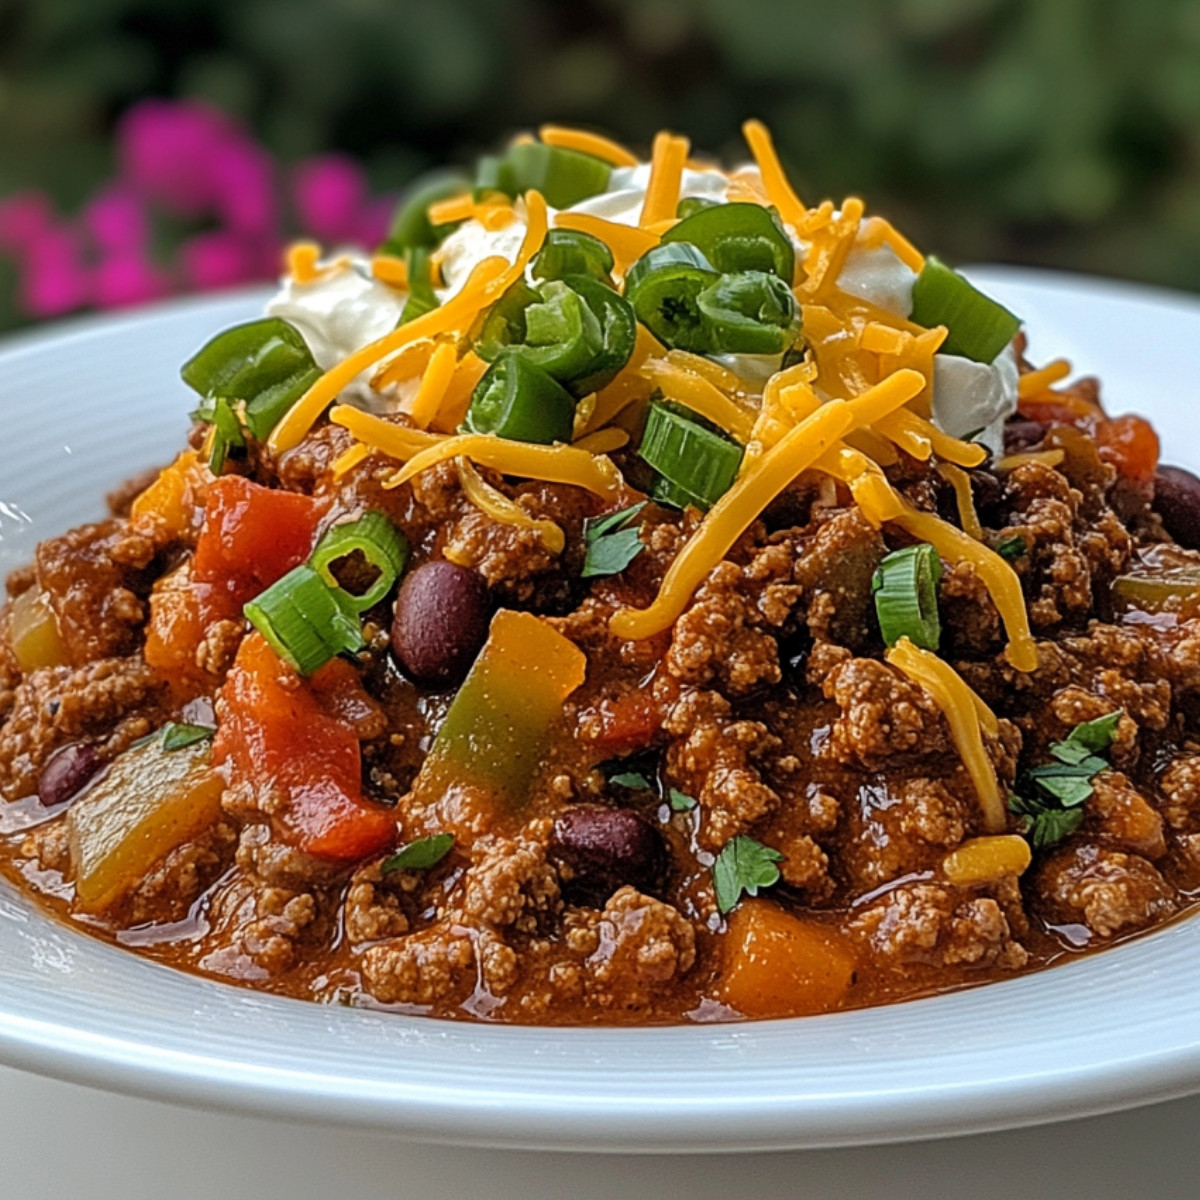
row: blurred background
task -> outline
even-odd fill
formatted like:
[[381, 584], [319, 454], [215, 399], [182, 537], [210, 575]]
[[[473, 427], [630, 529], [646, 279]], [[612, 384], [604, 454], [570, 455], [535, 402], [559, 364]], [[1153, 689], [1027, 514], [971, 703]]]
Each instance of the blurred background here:
[[404, 183], [437, 162], [466, 161], [512, 132], [550, 120], [604, 129], [643, 152], [660, 126], [688, 133], [696, 149], [743, 159], [737, 127], [750, 114], [767, 121], [805, 199], [859, 193], [923, 245], [954, 261], [1005, 261], [1066, 268], [1200, 290], [1200, 2], [1193, 0], [526, 0], [0, 0], [0, 329], [90, 308], [136, 304], [166, 294], [272, 277], [282, 243], [301, 232], [327, 241], [376, 239]]

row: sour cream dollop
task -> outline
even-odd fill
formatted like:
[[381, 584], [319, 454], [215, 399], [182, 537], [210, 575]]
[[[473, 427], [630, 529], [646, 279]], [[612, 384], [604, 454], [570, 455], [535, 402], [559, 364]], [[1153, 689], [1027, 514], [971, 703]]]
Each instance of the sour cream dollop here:
[[[277, 293], [267, 304], [266, 313], [288, 321], [301, 333], [319, 368], [329, 370], [354, 352], [387, 335], [398, 323], [407, 295], [374, 279], [365, 260], [348, 257], [329, 264], [314, 281], [302, 283], [285, 276]], [[342, 391], [344, 401], [375, 411], [391, 407], [389, 401], [371, 388], [369, 382], [377, 367], [371, 367], [360, 374]]]
[[991, 364], [981, 363], [956, 355], [936, 354], [934, 360], [932, 415], [934, 423], [945, 432], [958, 438], [972, 435], [999, 457], [1003, 452], [1003, 431], [1006, 418], [1016, 411], [1019, 373], [1015, 348], [1010, 343]]

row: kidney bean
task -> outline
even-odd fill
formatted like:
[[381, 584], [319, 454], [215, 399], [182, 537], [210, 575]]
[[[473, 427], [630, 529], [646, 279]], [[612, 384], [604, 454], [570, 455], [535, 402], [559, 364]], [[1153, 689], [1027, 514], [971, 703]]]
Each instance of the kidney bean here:
[[602, 907], [606, 900], [623, 885], [632, 885], [640, 891], [653, 891], [661, 881], [665, 865], [665, 853], [660, 834], [647, 820], [631, 810], [591, 805], [580, 805], [567, 810], [556, 819], [549, 847], [549, 857], [561, 868], [565, 868], [563, 890], [569, 900], [595, 907]]
[[1182, 546], [1193, 549], [1200, 549], [1200, 478], [1183, 468], [1172, 466], [1159, 466], [1155, 476], [1153, 509], [1159, 514], [1168, 533]]
[[1046, 435], [1046, 427], [1038, 422], [1022, 417], [1012, 417], [1004, 425], [1004, 450], [1006, 454], [1021, 453], [1029, 450], [1041, 442]]
[[51, 756], [43, 768], [38, 781], [38, 795], [43, 805], [50, 807], [64, 803], [77, 794], [101, 766], [95, 748], [88, 743], [78, 742], [66, 745]]
[[418, 567], [405, 578], [397, 597], [391, 634], [392, 652], [402, 668], [416, 681], [433, 686], [452, 686], [464, 679], [487, 636], [492, 606], [486, 582], [475, 571], [444, 560], [436, 560]]

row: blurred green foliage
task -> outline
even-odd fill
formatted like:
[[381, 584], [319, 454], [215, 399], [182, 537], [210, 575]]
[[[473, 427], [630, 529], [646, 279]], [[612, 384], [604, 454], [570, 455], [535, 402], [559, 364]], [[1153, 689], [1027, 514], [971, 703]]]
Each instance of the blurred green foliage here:
[[[378, 188], [393, 188], [433, 162], [468, 158], [515, 130], [549, 120], [595, 125], [643, 149], [660, 126], [687, 132], [697, 148], [742, 158], [738, 126], [750, 114], [768, 121], [805, 197], [859, 193], [923, 244], [959, 261], [989, 259], [1055, 265], [1200, 289], [1200, 2], [1192, 0], [601, 0], [0, 0], [0, 195], [27, 186], [47, 187], [69, 210], [108, 173], [112, 122], [124, 107], [144, 95], [204, 97], [240, 117], [284, 160], [337, 146], [366, 161]], [[11, 295], [11, 282], [0, 271], [0, 295]]]

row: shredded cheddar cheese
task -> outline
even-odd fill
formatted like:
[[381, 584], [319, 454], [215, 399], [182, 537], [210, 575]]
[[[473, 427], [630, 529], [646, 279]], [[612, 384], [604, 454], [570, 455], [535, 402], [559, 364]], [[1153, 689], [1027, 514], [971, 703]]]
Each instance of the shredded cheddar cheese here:
[[743, 124], [743, 134], [759, 169], [764, 189], [772, 204], [776, 207], [785, 223], [798, 227], [805, 217], [806, 209], [793, 189], [779, 160], [771, 137], [765, 126], [757, 120], [749, 120]]
[[318, 266], [320, 255], [320, 248], [316, 243], [304, 241], [292, 244], [287, 248], [285, 259], [287, 271], [298, 284], [311, 284], [321, 277], [321, 272]]
[[623, 483], [620, 473], [607, 458], [567, 445], [557, 444], [549, 446], [510, 440], [490, 435], [462, 434], [443, 439], [412, 457], [407, 465], [386, 481], [385, 488], [398, 487], [424, 470], [448, 459], [461, 456], [504, 473], [542, 481], [577, 485], [606, 498], [618, 493]]
[[659, 132], [653, 143], [650, 174], [638, 224], [644, 229], [657, 223], [673, 219], [678, 202], [684, 167], [687, 159], [690, 144], [687, 138], [674, 136], [665, 132]]
[[916, 647], [908, 638], [902, 638], [886, 652], [887, 661], [923, 687], [942, 711], [949, 725], [952, 739], [975, 788], [985, 827], [989, 833], [1000, 833], [1006, 827], [1006, 810], [994, 767], [984, 747], [980, 716], [981, 700], [951, 667], [936, 655]]
[[399, 289], [407, 289], [409, 282], [408, 265], [405, 260], [388, 255], [376, 255], [371, 259], [370, 268], [372, 276], [389, 286]]
[[544, 124], [539, 131], [540, 140], [548, 145], [561, 147], [593, 156], [618, 167], [635, 167], [638, 163], [636, 156], [619, 144], [605, 137], [580, 130]]
[[444, 436], [393, 423], [382, 418], [347, 405], [338, 405], [330, 411], [330, 422], [345, 428], [364, 444], [402, 462], [411, 459], [421, 452], [446, 440]]
[[438, 412], [457, 367], [457, 344], [451, 340], [436, 345], [411, 406], [410, 415], [415, 425], [426, 430]]
[[486, 371], [488, 364], [471, 351], [467, 351], [458, 361], [456, 368], [442, 398], [441, 403], [431, 423], [433, 428], [445, 433], [451, 433], [458, 429], [465, 417], [475, 388]]
[[960, 467], [951, 463], [944, 462], [937, 464], [937, 471], [953, 488], [959, 513], [960, 522], [965, 532], [977, 540], [983, 541], [983, 529], [975, 507], [972, 487], [969, 475]]
[[586, 451], [594, 455], [606, 454], [622, 448], [629, 443], [630, 435], [626, 430], [614, 427], [608, 427], [586, 434], [572, 443], [574, 449]]
[[1028, 399], [1051, 389], [1053, 385], [1065, 379], [1071, 373], [1071, 365], [1068, 360], [1059, 358], [1039, 369], [1021, 374], [1018, 380], [1018, 399]]
[[343, 478], [351, 471], [363, 462], [370, 452], [370, 448], [362, 443], [356, 443], [337, 457], [331, 467], [331, 474], [335, 481]]
[[481, 511], [498, 522], [516, 527], [532, 530], [545, 550], [554, 555], [560, 555], [565, 545], [565, 536], [561, 527], [549, 520], [532, 517], [516, 502], [486, 482], [467, 458], [461, 457], [455, 460], [460, 483], [468, 499]]

